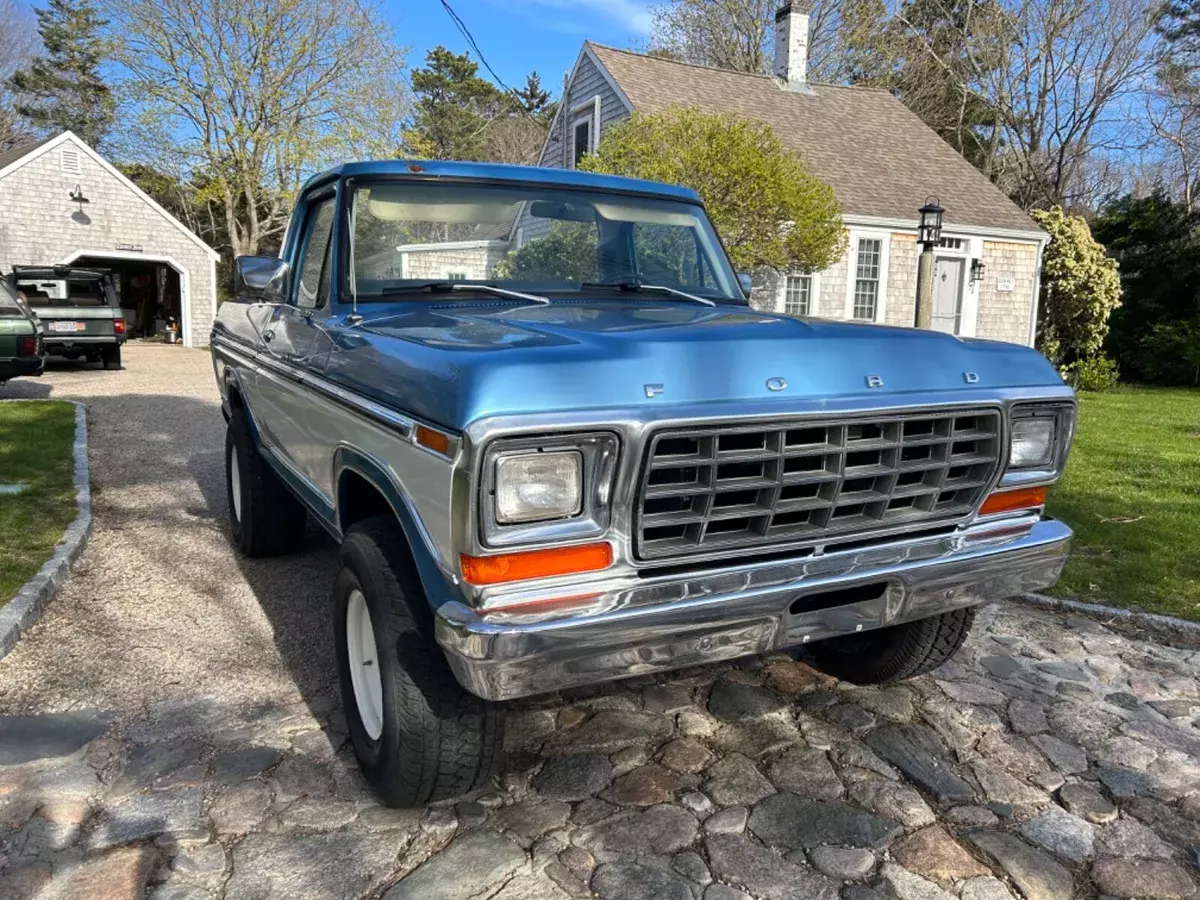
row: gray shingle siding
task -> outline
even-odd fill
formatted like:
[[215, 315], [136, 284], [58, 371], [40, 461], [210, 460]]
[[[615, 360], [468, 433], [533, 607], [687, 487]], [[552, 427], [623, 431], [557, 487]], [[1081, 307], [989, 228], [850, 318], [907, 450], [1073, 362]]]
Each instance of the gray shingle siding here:
[[629, 112], [621, 98], [613, 89], [586, 52], [581, 58], [542, 155], [540, 165], [547, 167], [560, 168], [569, 168], [568, 155], [571, 144], [571, 129], [578, 107], [593, 101], [595, 97], [600, 97], [600, 135], [610, 124], [628, 116]]
[[[82, 254], [174, 262], [181, 271], [181, 302], [188, 305], [190, 331], [183, 338], [193, 346], [207, 345], [216, 303], [213, 259], [192, 236], [80, 148], [84, 145], [71, 137], [59, 144], [45, 147], [0, 179], [0, 272], [10, 271], [13, 265], [62, 263]], [[79, 171], [63, 171], [61, 148], [77, 143]], [[81, 213], [68, 196], [77, 183], [90, 201]], [[142, 249], [134, 252], [118, 249], [132, 245]]]

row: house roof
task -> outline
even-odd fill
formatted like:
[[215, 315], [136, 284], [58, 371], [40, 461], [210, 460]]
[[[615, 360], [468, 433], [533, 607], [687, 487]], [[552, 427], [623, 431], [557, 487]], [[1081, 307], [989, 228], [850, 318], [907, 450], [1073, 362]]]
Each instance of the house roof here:
[[0, 153], [0, 170], [4, 169], [13, 163], [31, 154], [36, 150], [54, 140], [56, 136], [51, 136], [38, 141], [32, 141], [20, 145], [10, 150]]
[[70, 142], [126, 187], [206, 253], [213, 261], [220, 260], [220, 254], [201, 239], [83, 140], [68, 130], [33, 144], [0, 155], [0, 179], [17, 169], [31, 159], [64, 143]]
[[878, 89], [811, 84], [803, 91], [784, 89], [775, 78], [695, 65], [590, 43], [588, 45], [637, 110], [654, 114], [672, 106], [686, 106], [710, 113], [732, 113], [769, 123], [786, 146], [803, 154], [814, 174], [832, 186], [846, 215], [913, 222], [927, 197], [936, 196], [946, 209], [947, 224], [1037, 233], [1041, 230], [1024, 212], [893, 95]]

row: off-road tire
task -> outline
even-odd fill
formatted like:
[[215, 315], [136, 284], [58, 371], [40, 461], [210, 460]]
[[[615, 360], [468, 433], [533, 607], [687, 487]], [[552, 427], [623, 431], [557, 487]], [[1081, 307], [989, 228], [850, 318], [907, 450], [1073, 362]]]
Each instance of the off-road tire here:
[[935, 616], [860, 634], [849, 635], [812, 644], [807, 649], [816, 667], [825, 673], [855, 684], [881, 684], [901, 681], [931, 672], [949, 660], [966, 640], [975, 617], [975, 607], [968, 607]]
[[[334, 626], [339, 677], [344, 708], [352, 740], [363, 773], [382, 801], [390, 807], [411, 807], [459, 796], [485, 784], [498, 766], [502, 756], [505, 706], [480, 699], [462, 689], [434, 637], [432, 615], [399, 525], [390, 515], [361, 520], [348, 530], [340, 550], [341, 569], [334, 588]], [[359, 714], [349, 670], [347, 642], [347, 608], [353, 590], [361, 590], [370, 613], [383, 687], [383, 730], [377, 740], [370, 737]]]
[[[228, 505], [233, 542], [244, 555], [257, 558], [275, 556], [298, 550], [303, 542], [307, 514], [304, 507], [279, 479], [255, 446], [248, 417], [243, 408], [235, 409], [227, 425], [225, 467]], [[231, 472], [231, 456], [237, 454], [241, 499], [239, 517], [233, 495], [234, 487]]]
[[104, 369], [109, 370], [118, 370], [122, 368], [122, 349], [120, 344], [101, 347], [100, 358], [103, 364]]

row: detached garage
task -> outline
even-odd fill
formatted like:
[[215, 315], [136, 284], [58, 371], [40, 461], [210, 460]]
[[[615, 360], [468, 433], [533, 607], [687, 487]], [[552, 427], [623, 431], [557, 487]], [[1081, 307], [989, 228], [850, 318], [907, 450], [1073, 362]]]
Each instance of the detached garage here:
[[148, 336], [160, 332], [173, 319], [185, 346], [205, 346], [216, 309], [216, 264], [220, 255], [74, 134], [66, 132], [43, 142], [0, 155], [0, 273], [8, 273], [13, 265], [69, 264], [107, 269], [112, 271], [131, 336]]

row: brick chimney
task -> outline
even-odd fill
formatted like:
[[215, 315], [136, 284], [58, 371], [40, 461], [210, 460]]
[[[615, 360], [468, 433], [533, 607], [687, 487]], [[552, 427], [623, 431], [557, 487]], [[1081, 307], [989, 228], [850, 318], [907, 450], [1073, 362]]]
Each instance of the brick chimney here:
[[785, 88], [802, 89], [807, 86], [808, 47], [810, 18], [807, 3], [801, 0], [794, 3], [788, 3], [777, 11], [775, 19], [775, 50], [774, 75], [783, 80]]

